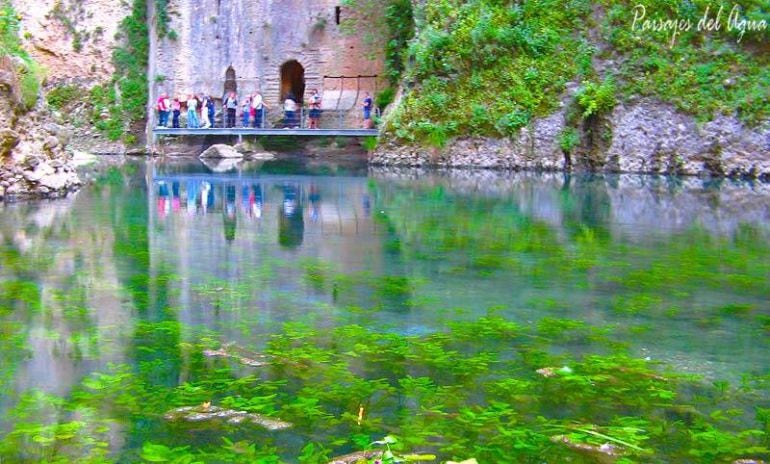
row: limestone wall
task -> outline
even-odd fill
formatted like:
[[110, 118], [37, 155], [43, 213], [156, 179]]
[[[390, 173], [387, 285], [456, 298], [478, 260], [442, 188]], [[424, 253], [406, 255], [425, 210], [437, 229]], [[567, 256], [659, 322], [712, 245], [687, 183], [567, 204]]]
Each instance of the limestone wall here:
[[[173, 95], [193, 93], [206, 93], [218, 98], [223, 95], [226, 70], [231, 66], [235, 72], [238, 92], [240, 97], [260, 90], [268, 103], [276, 107], [280, 99], [281, 65], [291, 60], [299, 62], [305, 69], [306, 97], [310, 89], [317, 88], [324, 94], [325, 106], [355, 107], [362, 98], [365, 90], [372, 92], [384, 85], [384, 76], [378, 84], [372, 79], [347, 79], [341, 87], [339, 79], [324, 79], [325, 76], [383, 75], [382, 44], [363, 18], [351, 23], [357, 12], [335, 0], [170, 0], [168, 10], [172, 35], [159, 40], [154, 35], [151, 53], [151, 103], [162, 90]], [[340, 7], [341, 24], [337, 24], [335, 7]]]
[[117, 41], [116, 34], [119, 22], [130, 13], [128, 3], [120, 0], [12, 0], [13, 5], [21, 19], [21, 35], [22, 43], [35, 60], [46, 69], [48, 80], [52, 83], [64, 81], [77, 81], [84, 84], [98, 83], [109, 79], [113, 71], [111, 55]]

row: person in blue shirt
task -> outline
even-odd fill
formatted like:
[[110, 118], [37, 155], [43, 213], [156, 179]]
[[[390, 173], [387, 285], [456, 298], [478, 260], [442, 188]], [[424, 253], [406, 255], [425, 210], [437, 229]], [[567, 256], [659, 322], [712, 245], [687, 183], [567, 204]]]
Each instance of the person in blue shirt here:
[[374, 125], [371, 120], [371, 111], [373, 107], [373, 100], [369, 92], [365, 92], [363, 101], [362, 106], [363, 110], [364, 128], [370, 128]]

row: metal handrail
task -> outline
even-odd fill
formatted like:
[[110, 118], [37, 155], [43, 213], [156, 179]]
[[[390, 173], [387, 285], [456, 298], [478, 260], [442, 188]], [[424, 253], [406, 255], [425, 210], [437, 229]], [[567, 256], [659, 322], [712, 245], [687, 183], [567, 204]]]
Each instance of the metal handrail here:
[[[258, 128], [268, 129], [271, 128], [299, 128], [304, 129], [308, 127], [308, 121], [309, 109], [301, 106], [295, 113], [295, 120], [287, 124], [284, 109], [279, 107], [270, 109], [262, 108], [262, 113], [261, 124]], [[321, 110], [320, 123], [325, 125], [330, 129], [349, 129], [354, 127], [346, 127], [345, 122], [346, 118], [352, 114], [356, 114], [361, 110], [358, 108], [347, 110], [343, 110], [331, 109]], [[227, 116], [226, 111], [222, 108], [217, 108], [211, 128], [226, 128], [226, 120]], [[234, 128], [244, 128], [242, 121], [242, 113], [239, 109], [236, 113]], [[184, 119], [186, 112], [181, 112], [180, 125], [182, 128], [186, 127], [186, 122]], [[381, 113], [379, 109], [375, 107], [373, 112], [374, 116], [379, 117]], [[250, 116], [248, 127], [254, 129], [253, 120]], [[333, 124], [329, 128], [329, 122], [337, 122]]]

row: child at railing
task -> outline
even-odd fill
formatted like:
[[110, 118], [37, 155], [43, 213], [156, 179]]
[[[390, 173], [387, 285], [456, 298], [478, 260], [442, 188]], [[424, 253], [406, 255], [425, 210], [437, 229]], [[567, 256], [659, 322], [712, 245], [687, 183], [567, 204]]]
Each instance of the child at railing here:
[[313, 89], [309, 104], [309, 129], [319, 129], [319, 122], [321, 114], [321, 98], [318, 93], [317, 89]]
[[245, 128], [249, 127], [249, 120], [251, 109], [251, 97], [246, 97], [241, 109], [242, 122], [242, 126]]

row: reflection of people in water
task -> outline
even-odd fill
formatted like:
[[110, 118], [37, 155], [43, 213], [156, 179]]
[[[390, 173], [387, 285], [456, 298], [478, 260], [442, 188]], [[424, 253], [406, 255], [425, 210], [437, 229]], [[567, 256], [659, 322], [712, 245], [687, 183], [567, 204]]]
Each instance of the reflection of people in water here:
[[311, 184], [308, 198], [310, 203], [310, 218], [312, 222], [317, 222], [319, 218], [320, 214], [320, 200], [321, 198], [320, 191], [315, 184]]
[[181, 207], [180, 194], [180, 184], [177, 180], [172, 183], [172, 207], [175, 212], [179, 211]]
[[245, 183], [241, 185], [241, 205], [242, 211], [246, 216], [251, 216], [250, 209], [250, 193], [249, 186]]
[[258, 219], [262, 217], [263, 201], [262, 189], [260, 184], [256, 184], [252, 186], [251, 193], [249, 196], [249, 202], [251, 214], [254, 217]]
[[283, 190], [284, 198], [282, 208], [279, 209], [279, 245], [289, 248], [295, 248], [302, 244], [304, 233], [304, 223], [302, 206], [300, 198], [299, 190], [295, 185], [283, 185]]
[[368, 194], [364, 194], [362, 199], [362, 203], [363, 211], [365, 216], [370, 216], [371, 210], [370, 198]]
[[236, 187], [233, 185], [227, 185], [225, 188], [225, 201], [223, 222], [224, 226], [224, 236], [227, 241], [233, 241], [235, 237], [236, 227]]
[[199, 182], [194, 180], [188, 182], [186, 186], [187, 201], [186, 206], [189, 214], [195, 214], [196, 210], [196, 204], [199, 187]]
[[158, 215], [162, 218], [168, 214], [170, 210], [169, 191], [168, 184], [164, 181], [160, 181], [158, 184], [158, 203], [157, 207]]
[[214, 190], [209, 182], [203, 181], [201, 187], [201, 208], [204, 215], [210, 207], [213, 207], [214, 203]]

